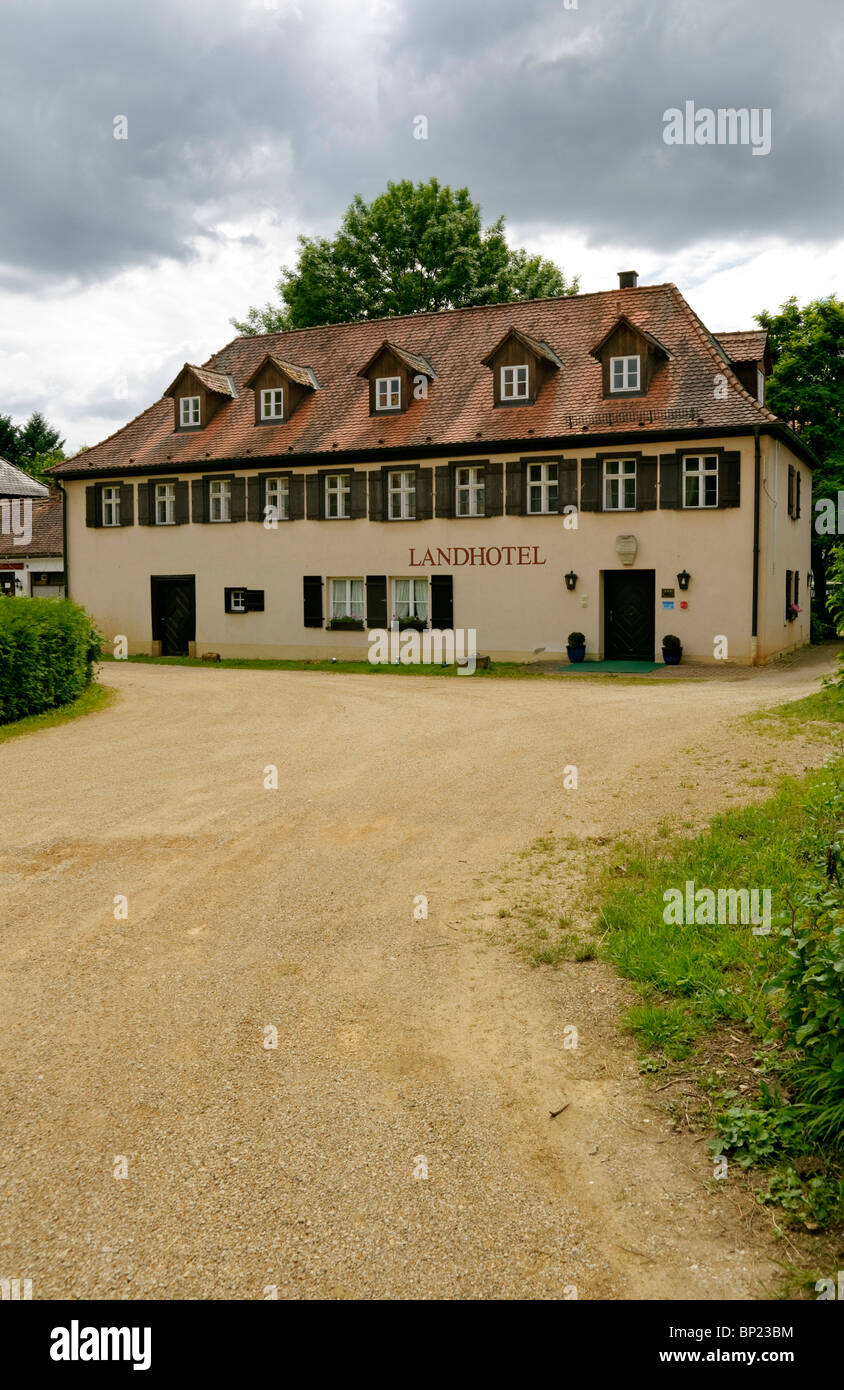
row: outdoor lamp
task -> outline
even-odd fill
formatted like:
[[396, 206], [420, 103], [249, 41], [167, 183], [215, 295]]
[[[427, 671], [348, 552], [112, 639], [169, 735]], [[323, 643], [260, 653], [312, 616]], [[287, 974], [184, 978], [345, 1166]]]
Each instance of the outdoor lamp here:
[[575, 590], [578, 577], [576, 573], [570, 570], [565, 576], [565, 580], [566, 586], [569, 591], [573, 591]]
[[691, 576], [685, 569], [677, 574], [677, 579], [680, 590], [684, 591], [688, 590]]

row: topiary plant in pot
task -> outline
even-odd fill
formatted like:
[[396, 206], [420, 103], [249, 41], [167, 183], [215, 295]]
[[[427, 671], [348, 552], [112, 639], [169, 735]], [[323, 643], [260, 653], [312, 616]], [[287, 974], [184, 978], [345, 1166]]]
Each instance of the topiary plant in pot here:
[[571, 663], [579, 663], [584, 661], [586, 649], [586, 640], [585, 636], [582, 632], [574, 631], [569, 634], [566, 647], [568, 658]]
[[665, 665], [673, 665], [680, 664], [683, 650], [681, 641], [676, 635], [670, 634], [664, 637], [662, 643], [662, 652], [663, 660]]

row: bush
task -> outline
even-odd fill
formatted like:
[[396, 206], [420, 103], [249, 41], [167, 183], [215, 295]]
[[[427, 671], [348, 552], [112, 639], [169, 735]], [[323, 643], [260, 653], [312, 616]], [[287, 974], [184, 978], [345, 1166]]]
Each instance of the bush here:
[[74, 701], [92, 680], [93, 664], [102, 656], [101, 639], [86, 611], [69, 600], [16, 597], [0, 597], [0, 723], [9, 723]]
[[575, 648], [585, 647], [586, 643], [585, 635], [581, 632], [576, 631], [569, 633], [567, 641], [567, 646]]
[[675, 651], [682, 651], [682, 644], [680, 639], [676, 635], [668, 634], [662, 640], [662, 646], [664, 650]]

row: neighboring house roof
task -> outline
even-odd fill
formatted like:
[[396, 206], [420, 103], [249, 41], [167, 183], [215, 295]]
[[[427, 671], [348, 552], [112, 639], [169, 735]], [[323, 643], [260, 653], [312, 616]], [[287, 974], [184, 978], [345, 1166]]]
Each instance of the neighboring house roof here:
[[5, 459], [0, 458], [0, 498], [19, 497], [46, 497], [49, 492], [48, 488]]
[[[13, 535], [0, 531], [0, 560], [25, 560], [33, 558], [61, 557], [63, 553], [63, 529], [62, 525], [63, 501], [61, 497], [48, 497], [44, 499], [32, 499], [32, 536], [29, 545], [15, 544]], [[16, 513], [12, 519], [15, 524], [18, 520]]]
[[[445, 451], [457, 446], [485, 448], [567, 436], [673, 432], [687, 426], [713, 432], [781, 423], [747, 391], [730, 368], [728, 353], [699, 319], [673, 284], [616, 289], [594, 294], [493, 305], [236, 338], [204, 364], [204, 371], [234, 378], [238, 398], [223, 404], [203, 430], [174, 432], [172, 402], [164, 397], [107, 440], [50, 470], [60, 476], [214, 467], [214, 461], [367, 453], [371, 456], [396, 450]], [[550, 344], [564, 366], [546, 379], [534, 405], [496, 407], [484, 359], [512, 326], [539, 343]], [[660, 363], [645, 397], [604, 399], [601, 364], [589, 353], [622, 316], [659, 343], [671, 358]], [[437, 375], [424, 399], [414, 399], [406, 411], [388, 416], [369, 413], [369, 384], [357, 374], [384, 341], [386, 328], [394, 342], [428, 362]], [[268, 352], [281, 360], [310, 367], [322, 389], [308, 394], [288, 421], [255, 426], [254, 399], [244, 385]], [[726, 373], [731, 389], [715, 394], [714, 374]]]
[[767, 329], [718, 333], [714, 336], [731, 362], [759, 362], [764, 359], [768, 343]]

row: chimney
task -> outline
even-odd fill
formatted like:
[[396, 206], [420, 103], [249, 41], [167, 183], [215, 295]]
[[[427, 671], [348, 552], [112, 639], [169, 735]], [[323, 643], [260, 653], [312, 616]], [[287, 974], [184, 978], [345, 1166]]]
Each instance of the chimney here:
[[635, 269], [618, 272], [619, 280], [619, 288], [636, 288], [638, 281], [638, 273]]

